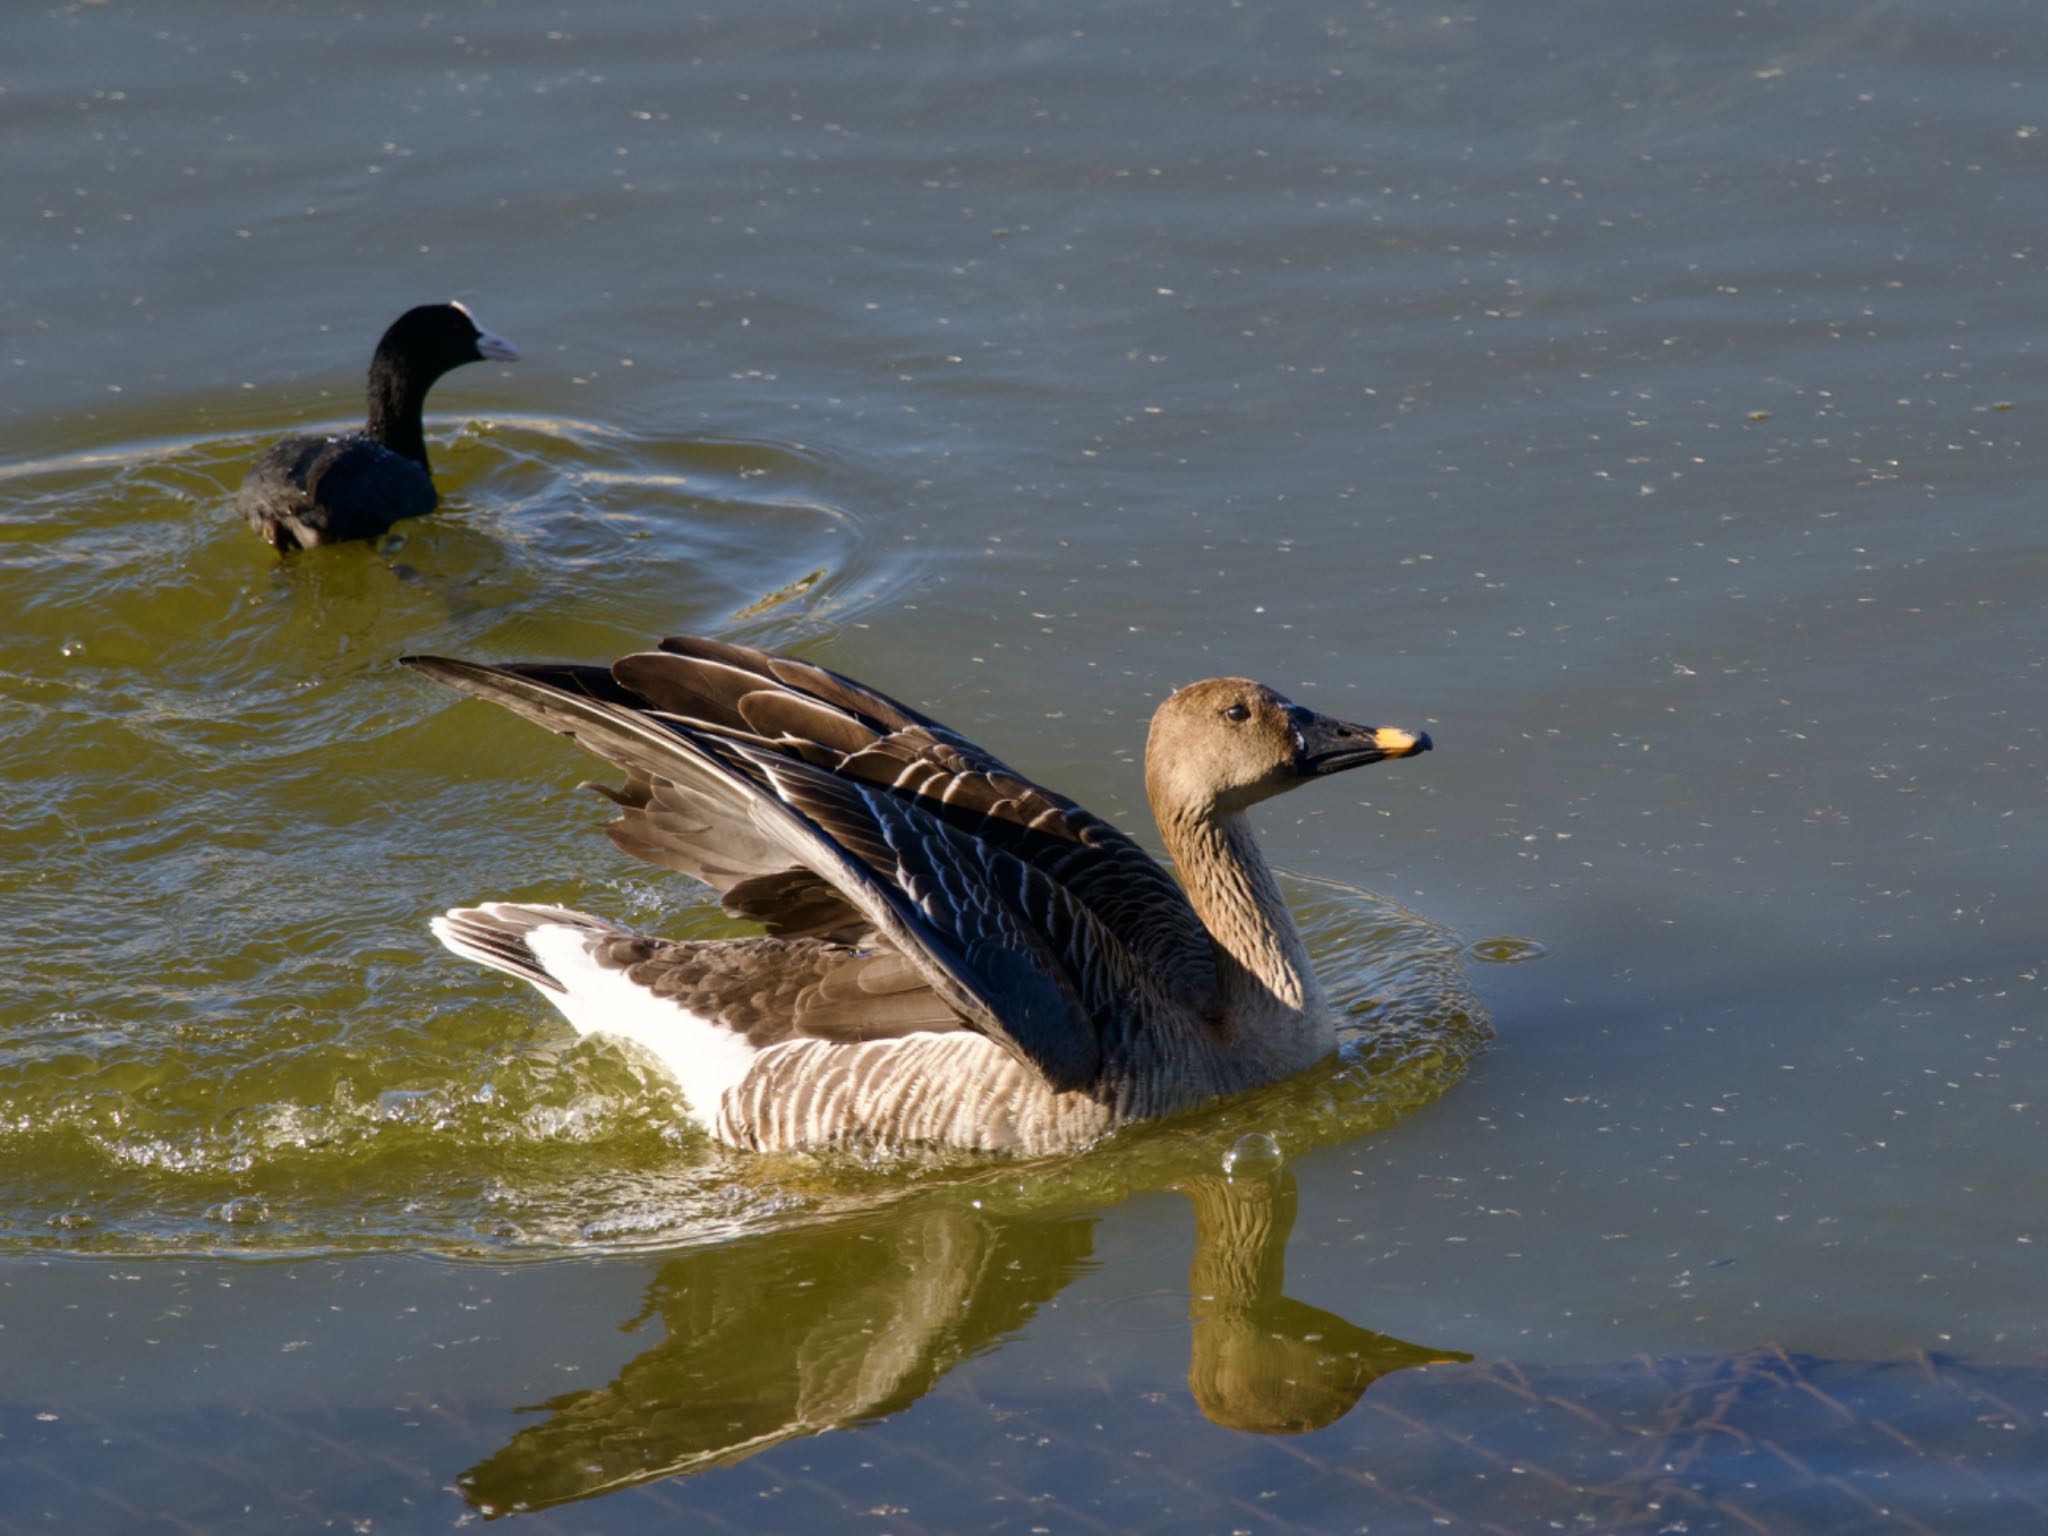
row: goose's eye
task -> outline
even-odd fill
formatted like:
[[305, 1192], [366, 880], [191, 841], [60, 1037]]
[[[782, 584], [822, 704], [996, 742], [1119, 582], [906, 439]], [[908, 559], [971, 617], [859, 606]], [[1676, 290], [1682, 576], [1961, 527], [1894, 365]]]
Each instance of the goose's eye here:
[[1234, 723], [1241, 723], [1248, 719], [1250, 712], [1247, 706], [1241, 703], [1236, 703], [1227, 707], [1223, 712], [1224, 717]]

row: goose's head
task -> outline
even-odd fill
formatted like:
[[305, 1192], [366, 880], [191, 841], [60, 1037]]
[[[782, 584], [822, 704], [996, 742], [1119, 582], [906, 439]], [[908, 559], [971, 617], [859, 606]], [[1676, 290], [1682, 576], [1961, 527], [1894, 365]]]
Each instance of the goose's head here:
[[1307, 781], [1355, 767], [1431, 750], [1430, 736], [1394, 728], [1355, 725], [1299, 706], [1265, 685], [1245, 678], [1214, 678], [1183, 687], [1164, 700], [1153, 715], [1146, 750], [1146, 784], [1155, 812], [1206, 815], [1236, 811]]

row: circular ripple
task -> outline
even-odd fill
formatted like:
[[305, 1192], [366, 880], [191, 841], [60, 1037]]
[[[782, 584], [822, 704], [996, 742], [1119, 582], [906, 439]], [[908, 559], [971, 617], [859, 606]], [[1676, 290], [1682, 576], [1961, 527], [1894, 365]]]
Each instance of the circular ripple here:
[[1475, 941], [1467, 947], [1466, 954], [1471, 960], [1488, 964], [1518, 964], [1543, 958], [1549, 954], [1549, 947], [1533, 939], [1506, 937], [1495, 937]]

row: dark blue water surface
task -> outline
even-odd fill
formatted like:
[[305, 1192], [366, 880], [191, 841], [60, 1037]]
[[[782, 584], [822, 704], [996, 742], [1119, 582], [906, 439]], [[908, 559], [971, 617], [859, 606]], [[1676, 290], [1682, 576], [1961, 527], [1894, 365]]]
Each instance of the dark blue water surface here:
[[[329, 5], [108, 0], [11, 16], [0, 74], [0, 977], [0, 1532], [440, 1530], [521, 1508], [531, 1530], [2033, 1531], [2044, 1524], [2044, 1051], [2043, 472], [2048, 36], [2031, 5], [1043, 3]], [[729, 931], [694, 890], [611, 849], [577, 753], [395, 669], [401, 652], [600, 660], [675, 631], [792, 649], [909, 700], [1149, 840], [1137, 755], [1156, 699], [1196, 676], [1247, 673], [1340, 716], [1430, 730], [1438, 750], [1264, 806], [1258, 823], [1347, 1016], [1347, 1054], [1310, 1078], [1050, 1166], [748, 1164], [705, 1145], [647, 1060], [570, 1033], [539, 1000], [440, 951], [425, 919], [476, 898], [554, 899], [676, 934]], [[380, 543], [281, 562], [233, 519], [231, 490], [257, 447], [288, 429], [356, 420], [369, 346], [404, 306], [453, 295], [524, 353], [444, 380], [428, 425], [444, 511]]]

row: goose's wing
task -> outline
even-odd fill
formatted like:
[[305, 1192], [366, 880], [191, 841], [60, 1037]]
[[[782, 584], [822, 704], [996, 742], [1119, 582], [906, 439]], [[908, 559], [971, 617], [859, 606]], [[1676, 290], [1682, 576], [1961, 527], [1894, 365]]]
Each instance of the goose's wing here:
[[666, 716], [602, 668], [496, 667], [432, 657], [408, 657], [405, 664], [573, 738], [582, 748], [626, 770], [661, 818], [655, 832], [680, 863], [717, 871], [735, 890], [765, 877], [807, 872], [838, 899], [871, 940], [901, 953], [960, 1018], [1037, 1068], [1057, 1090], [1093, 1087], [1135, 1023], [1144, 981], [1123, 943], [1065, 885], [1002, 847], [952, 826], [919, 798], [750, 741]]
[[[708, 639], [679, 637], [662, 640], [660, 650], [627, 656], [610, 669], [613, 685], [643, 700], [662, 716], [819, 767], [917, 805], [958, 833], [1001, 849], [1043, 874], [1093, 914], [1170, 991], [1176, 983], [1202, 988], [1214, 972], [1210, 939], [1172, 875], [1129, 836], [1066, 798], [1025, 778], [971, 741], [876, 690], [810, 663]], [[661, 862], [657, 827], [638, 822], [630, 807], [613, 836], [629, 850]], [[737, 894], [742, 907], [769, 897], [794, 907], [819, 893], [800, 882], [786, 891], [757, 885]]]
[[[730, 916], [762, 923], [776, 937], [824, 937], [855, 944], [872, 935], [868, 919], [827, 877], [794, 858], [786, 844], [687, 781], [680, 782], [627, 756], [590, 749], [626, 772], [626, 783], [620, 788], [586, 783], [621, 807], [621, 815], [604, 829], [616, 846], [636, 858], [689, 875], [714, 889]], [[649, 701], [620, 684], [606, 666], [522, 663], [470, 669], [482, 677], [502, 678], [518, 699], [437, 669], [470, 665], [407, 656], [405, 664], [509, 707], [552, 730], [573, 735], [573, 722], [585, 706], [605, 706], [629, 715], [649, 712]], [[652, 740], [672, 746], [659, 730]]]

